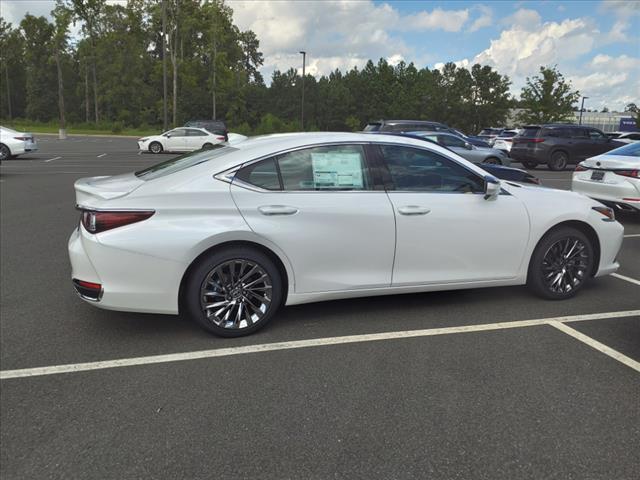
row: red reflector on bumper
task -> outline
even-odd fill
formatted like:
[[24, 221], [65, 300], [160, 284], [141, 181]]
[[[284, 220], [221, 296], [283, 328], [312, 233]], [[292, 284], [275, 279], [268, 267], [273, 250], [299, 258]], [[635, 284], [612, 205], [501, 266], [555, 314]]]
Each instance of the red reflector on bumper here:
[[100, 290], [102, 288], [101, 284], [94, 283], [80, 280], [76, 280], [77, 284], [82, 287], [84, 288], [96, 290]]

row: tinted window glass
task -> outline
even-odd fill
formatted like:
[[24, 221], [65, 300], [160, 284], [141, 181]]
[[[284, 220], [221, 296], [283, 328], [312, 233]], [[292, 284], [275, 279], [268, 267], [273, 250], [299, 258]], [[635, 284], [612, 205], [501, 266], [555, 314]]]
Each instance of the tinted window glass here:
[[539, 127], [525, 127], [519, 136], [524, 137], [530, 138], [534, 138], [537, 137], [538, 133], [539, 133], [540, 129]]
[[465, 141], [459, 138], [454, 136], [444, 135], [438, 135], [438, 143], [445, 146], [450, 147], [465, 147]]
[[589, 137], [592, 139], [597, 140], [601, 140], [605, 138], [603, 134], [599, 131], [594, 129], [589, 129], [588, 132]]
[[640, 140], [640, 134], [636, 134], [638, 133], [634, 134], [630, 134], [625, 136], [624, 138], [630, 139], [633, 140]]
[[636, 143], [631, 143], [622, 147], [613, 150], [606, 153], [606, 155], [620, 155], [625, 156], [640, 157], [640, 142]]
[[570, 135], [573, 138], [589, 138], [588, 133], [587, 135], [587, 130], [583, 128], [571, 128], [573, 129], [569, 129]]
[[381, 146], [382, 154], [389, 169], [396, 190], [409, 191], [442, 192], [484, 192], [484, 180], [474, 173], [452, 161], [434, 152], [402, 146], [386, 146]]
[[172, 137], [182, 137], [187, 136], [187, 130], [185, 129], [175, 129], [167, 133]]
[[229, 146], [223, 146], [217, 143], [213, 149], [205, 150], [201, 150], [174, 158], [147, 168], [136, 172], [135, 175], [144, 180], [151, 180], [171, 174], [185, 169], [214, 159], [228, 154], [237, 151], [237, 149]]
[[361, 145], [337, 145], [311, 148], [287, 153], [278, 157], [278, 162], [284, 189], [293, 191], [308, 190], [365, 190], [369, 188], [368, 172], [366, 172], [364, 151]]
[[261, 161], [247, 166], [243, 168], [236, 173], [235, 178], [252, 185], [269, 190], [280, 190], [281, 188], [276, 165], [275, 160], [272, 158], [267, 160]]
[[190, 136], [206, 136], [208, 135], [204, 132], [200, 130], [192, 129], [187, 129], [187, 135]]

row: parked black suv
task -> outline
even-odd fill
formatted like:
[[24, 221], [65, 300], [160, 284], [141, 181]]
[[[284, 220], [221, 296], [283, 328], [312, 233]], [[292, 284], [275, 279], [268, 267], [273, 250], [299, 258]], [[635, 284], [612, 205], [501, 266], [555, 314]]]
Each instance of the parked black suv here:
[[433, 121], [421, 120], [380, 120], [370, 122], [366, 125], [363, 131], [368, 133], [375, 132], [384, 132], [405, 133], [421, 131], [438, 132], [442, 131], [447, 132], [460, 137], [471, 144], [482, 147], [489, 147], [489, 144], [483, 140], [475, 137], [470, 137], [442, 123]]
[[525, 126], [520, 134], [513, 138], [510, 154], [512, 159], [523, 164], [527, 168], [533, 169], [540, 164], [546, 164], [548, 168], [555, 171], [564, 170], [568, 164], [576, 164], [590, 157], [601, 154], [625, 144], [608, 138], [603, 132], [595, 128], [584, 126], [568, 124], [546, 124]]
[[191, 127], [202, 128], [216, 135], [224, 136], [226, 141], [228, 141], [228, 130], [225, 122], [221, 120], [192, 120], [187, 122], [184, 126], [187, 127]]

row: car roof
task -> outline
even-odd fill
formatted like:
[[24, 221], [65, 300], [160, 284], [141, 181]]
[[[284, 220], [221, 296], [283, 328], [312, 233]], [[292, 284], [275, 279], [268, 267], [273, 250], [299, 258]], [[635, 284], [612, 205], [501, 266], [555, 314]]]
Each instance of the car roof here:
[[422, 124], [437, 125], [446, 126], [446, 124], [439, 122], [435, 121], [423, 120], [384, 120], [379, 120], [368, 122], [368, 124]]

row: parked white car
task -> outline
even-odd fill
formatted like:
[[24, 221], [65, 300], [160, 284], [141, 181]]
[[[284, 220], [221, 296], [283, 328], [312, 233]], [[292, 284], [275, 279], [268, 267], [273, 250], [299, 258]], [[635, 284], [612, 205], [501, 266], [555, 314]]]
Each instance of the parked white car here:
[[20, 132], [4, 127], [0, 127], [0, 160], [4, 160], [16, 157], [19, 155], [37, 151], [38, 147], [34, 136], [30, 133]]
[[572, 178], [572, 190], [583, 194], [624, 211], [635, 211], [640, 212], [640, 142], [634, 142], [586, 160], [577, 165]]
[[242, 142], [175, 158], [132, 174], [80, 179], [75, 184], [77, 206], [82, 212], [80, 225], [73, 231], [68, 244], [74, 288], [84, 300], [106, 309], [173, 314], [185, 312], [210, 332], [224, 336], [242, 336], [263, 327], [281, 306], [351, 297], [526, 284], [542, 297], [556, 299], [572, 297], [591, 277], [610, 274], [620, 267], [616, 259], [623, 237], [623, 227], [615, 221], [612, 209], [577, 193], [502, 182], [449, 150], [429, 142], [394, 135], [320, 132], [253, 137]]
[[166, 152], [188, 152], [203, 149], [211, 149], [216, 145], [225, 141], [225, 137], [217, 134], [212, 133], [202, 128], [188, 127], [179, 127], [158, 135], [141, 138], [137, 141], [140, 151], [148, 151], [155, 154]]
[[495, 138], [493, 145], [494, 149], [500, 150], [508, 154], [511, 149], [514, 137], [519, 134], [521, 130], [516, 129], [514, 130], [506, 130], [502, 132], [499, 136]]

